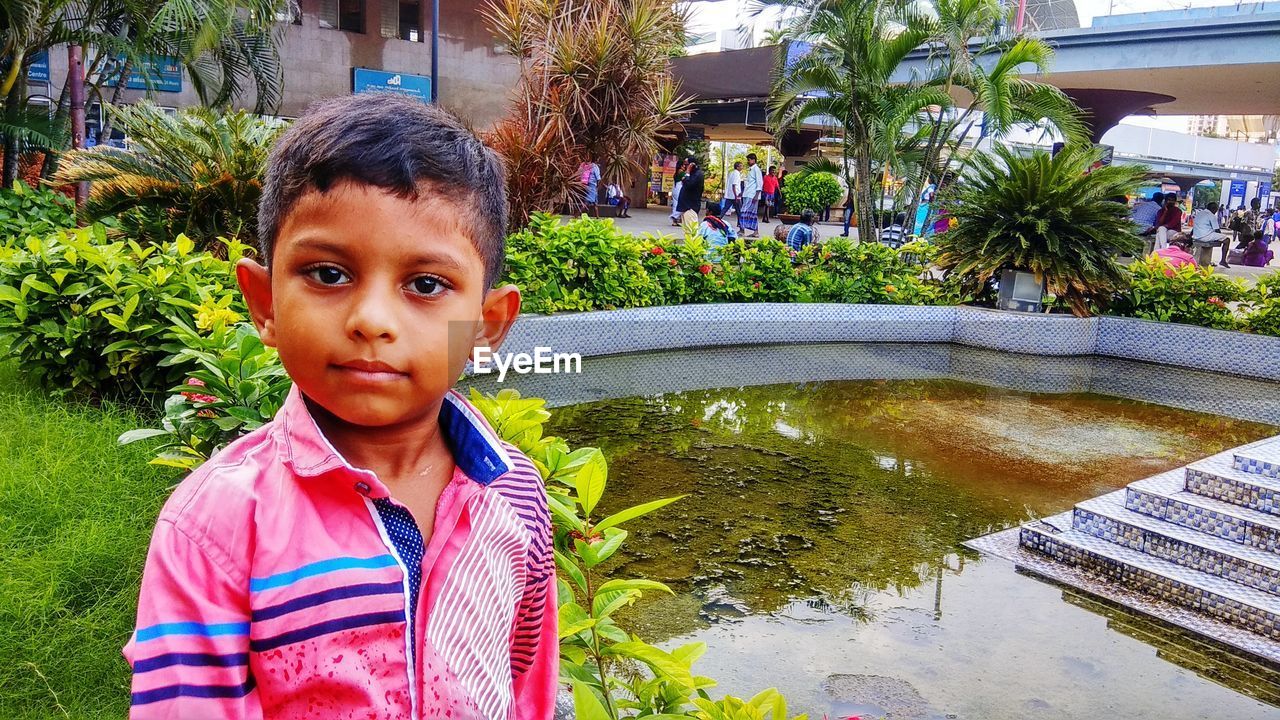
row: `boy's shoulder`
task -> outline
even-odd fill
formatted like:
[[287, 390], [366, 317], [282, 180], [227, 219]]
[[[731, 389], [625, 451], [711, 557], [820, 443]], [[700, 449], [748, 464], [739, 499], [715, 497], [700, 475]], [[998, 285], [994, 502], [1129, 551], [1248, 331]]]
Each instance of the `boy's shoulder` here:
[[511, 462], [511, 468], [488, 484], [488, 488], [499, 495], [519, 517], [529, 532], [535, 537], [544, 537], [550, 533], [550, 515], [544, 482], [540, 472], [530, 459], [516, 447], [505, 441], [500, 441]]

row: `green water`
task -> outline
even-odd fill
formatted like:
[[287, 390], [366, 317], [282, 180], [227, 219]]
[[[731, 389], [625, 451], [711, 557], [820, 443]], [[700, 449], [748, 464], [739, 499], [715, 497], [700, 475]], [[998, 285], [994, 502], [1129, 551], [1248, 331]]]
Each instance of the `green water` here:
[[627, 618], [643, 634], [658, 641], [704, 640], [711, 648], [699, 671], [724, 680], [722, 690], [740, 693], [775, 685], [811, 714], [856, 712], [897, 718], [1146, 717], [1274, 717], [1278, 711], [1245, 694], [1271, 698], [1269, 679], [1211, 682], [1195, 663], [1160, 661], [1148, 643], [1108, 628], [1106, 615], [1062, 600], [1060, 590], [1015, 573], [1004, 561], [982, 559], [959, 546], [962, 541], [1030, 519], [1067, 510], [1074, 503], [1213, 453], [1278, 432], [1271, 426], [1097, 395], [1030, 394], [946, 380], [834, 382], [721, 389], [598, 402], [556, 409], [548, 432], [603, 449], [611, 464], [604, 512], [659, 497], [688, 493], [689, 497], [634, 527], [627, 551], [612, 572], [663, 580], [678, 592], [674, 598], [654, 598]]

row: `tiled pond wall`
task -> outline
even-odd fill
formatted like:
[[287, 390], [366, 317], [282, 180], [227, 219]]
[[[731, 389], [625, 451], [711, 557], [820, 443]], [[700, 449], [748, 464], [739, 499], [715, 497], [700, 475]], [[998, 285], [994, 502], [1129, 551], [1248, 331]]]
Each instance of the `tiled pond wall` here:
[[1072, 316], [1017, 313], [967, 307], [930, 307], [877, 305], [756, 303], [672, 306], [540, 316], [526, 314], [517, 321], [502, 349], [506, 352], [530, 352], [540, 346], [585, 357], [682, 348], [747, 345], [845, 342], [888, 343], [951, 343], [994, 350], [1045, 356], [1094, 355], [1143, 361], [1262, 379], [1273, 379], [1280, 354], [1280, 338], [1175, 324], [1114, 317], [1077, 318]]

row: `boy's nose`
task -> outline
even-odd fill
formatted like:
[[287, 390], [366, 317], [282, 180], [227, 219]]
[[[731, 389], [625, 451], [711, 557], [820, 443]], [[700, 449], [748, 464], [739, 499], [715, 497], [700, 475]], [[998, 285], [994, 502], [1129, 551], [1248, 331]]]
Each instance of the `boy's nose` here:
[[380, 339], [394, 341], [398, 334], [395, 321], [394, 302], [395, 298], [385, 296], [389, 293], [371, 290], [360, 294], [356, 297], [354, 306], [347, 319], [347, 332], [349, 336], [366, 340]]

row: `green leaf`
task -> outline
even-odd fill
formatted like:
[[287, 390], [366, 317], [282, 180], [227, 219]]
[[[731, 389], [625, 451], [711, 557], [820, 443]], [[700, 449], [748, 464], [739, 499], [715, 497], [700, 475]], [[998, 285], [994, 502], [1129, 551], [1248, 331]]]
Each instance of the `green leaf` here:
[[575, 720], [613, 720], [608, 713], [593, 689], [585, 683], [580, 681], [573, 681], [574, 714]]
[[607, 478], [607, 463], [603, 454], [599, 450], [595, 450], [588, 460], [584, 463], [575, 476], [575, 484], [578, 502], [582, 505], [585, 513], [589, 516], [598, 502], [605, 489]]
[[15, 303], [22, 301], [22, 295], [16, 288], [6, 285], [0, 285], [0, 301]]
[[552, 493], [548, 493], [548, 506], [550, 511], [554, 518], [569, 528], [581, 534], [585, 532], [585, 527], [581, 519], [577, 517], [573, 509], [562, 500], [559, 495]]
[[607, 593], [597, 592], [592, 602], [592, 616], [598, 620], [608, 617], [617, 610], [632, 603], [642, 595], [638, 590], [623, 590]]
[[136, 429], [124, 433], [120, 435], [117, 441], [119, 445], [124, 445], [151, 438], [170, 435], [168, 431], [160, 429]]
[[694, 684], [688, 664], [682, 662], [670, 654], [656, 647], [638, 640], [613, 644], [603, 649], [604, 654], [631, 658], [647, 665], [656, 673], [669, 678], [683, 686], [690, 687]]
[[609, 528], [604, 531], [605, 538], [604, 542], [592, 543], [592, 550], [594, 555], [592, 567], [609, 559], [617, 550], [625, 540], [628, 535], [627, 531], [616, 528]]
[[558, 637], [562, 639], [570, 637], [593, 627], [596, 623], [595, 619], [587, 615], [585, 611], [575, 603], [570, 603], [559, 608], [558, 613], [558, 624], [559, 632]]
[[651, 590], [675, 594], [666, 584], [657, 581], [636, 578], [638, 579], [623, 579], [609, 580], [598, 587], [596, 593], [612, 592], [624, 590]]
[[645, 503], [631, 507], [609, 516], [595, 525], [593, 529], [601, 532], [605, 530], [654, 511], [686, 497], [687, 494], [663, 499]]

